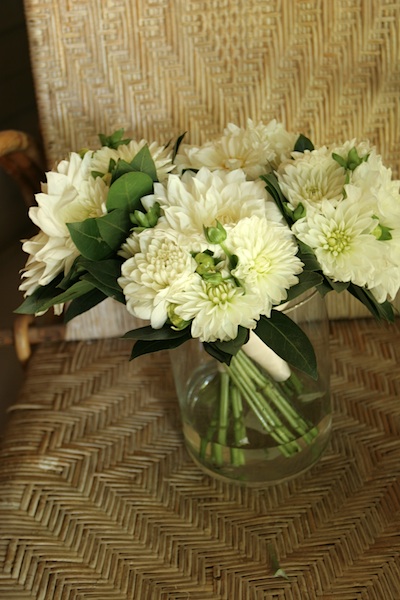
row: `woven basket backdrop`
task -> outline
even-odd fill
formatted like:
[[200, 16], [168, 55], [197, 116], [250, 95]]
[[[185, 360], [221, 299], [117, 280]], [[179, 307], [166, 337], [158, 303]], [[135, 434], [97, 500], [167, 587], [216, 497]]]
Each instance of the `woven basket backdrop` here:
[[[400, 31], [400, 2], [387, 0], [64, 0], [24, 0], [39, 112], [49, 167], [71, 150], [98, 143], [98, 132], [109, 133], [121, 127], [134, 136], [163, 143], [187, 130], [186, 142], [199, 144], [219, 135], [229, 121], [243, 125], [248, 117], [266, 122], [273, 118], [283, 122], [289, 130], [307, 134], [317, 145], [354, 138], [367, 138], [374, 143], [396, 176], [400, 176]], [[364, 312], [347, 304], [347, 299], [338, 301], [344, 303], [346, 315], [355, 316]]]

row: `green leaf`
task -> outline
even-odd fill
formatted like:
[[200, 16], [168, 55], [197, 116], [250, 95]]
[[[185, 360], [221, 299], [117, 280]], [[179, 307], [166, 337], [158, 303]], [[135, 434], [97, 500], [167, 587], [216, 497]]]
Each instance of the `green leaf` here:
[[[190, 330], [186, 329], [180, 337], [160, 340], [146, 341], [148, 340], [138, 340], [135, 344], [132, 350], [131, 356], [131, 360], [145, 354], [151, 353], [164, 350], [171, 350], [178, 347], [187, 341], [191, 338]], [[182, 330], [180, 333], [182, 334]]]
[[299, 278], [299, 282], [288, 290], [287, 301], [289, 301], [297, 297], [306, 291], [312, 288], [319, 286], [323, 281], [323, 276], [315, 271], [308, 271], [304, 270], [298, 277]]
[[204, 342], [203, 345], [204, 350], [211, 356], [220, 362], [228, 365], [229, 367], [232, 358], [232, 354], [224, 351], [217, 347], [215, 342]]
[[67, 309], [64, 316], [64, 322], [67, 323], [77, 316], [89, 310], [104, 300], [107, 296], [98, 289], [95, 288], [90, 291], [82, 296], [72, 300]]
[[130, 164], [135, 171], [146, 173], [152, 180], [154, 182], [158, 181], [157, 173], [155, 164], [149, 149], [147, 145], [139, 151], [133, 159]]
[[281, 190], [277, 177], [273, 172], [268, 174], [260, 177], [266, 184], [266, 188], [269, 193], [272, 197], [281, 213], [284, 218], [290, 227], [293, 223], [292, 212], [287, 208], [287, 201]]
[[81, 266], [81, 261], [84, 260], [82, 256], [78, 256], [75, 260], [71, 268], [66, 276], [62, 279], [58, 285], [59, 289], [65, 290], [69, 288], [72, 284], [79, 280], [81, 276], [86, 270]]
[[350, 284], [348, 288], [348, 292], [361, 302], [371, 313], [377, 320], [384, 320], [390, 322], [394, 322], [394, 312], [392, 304], [388, 301], [379, 304], [371, 292], [353, 284]]
[[118, 178], [110, 187], [108, 194], [106, 205], [109, 212], [115, 209], [121, 209], [129, 213], [133, 213], [135, 209], [140, 209], [141, 205], [140, 201], [142, 197], [152, 193], [153, 189], [153, 181], [151, 177], [145, 173], [135, 171], [127, 173]]
[[304, 270], [311, 271], [321, 271], [321, 266], [316, 257], [313, 250], [307, 245], [300, 241], [301, 240], [296, 239], [299, 250], [297, 254], [298, 258], [304, 263]]
[[237, 337], [233, 340], [226, 341], [222, 342], [223, 341], [217, 341], [213, 344], [220, 350], [225, 353], [232, 355], [236, 355], [242, 346], [248, 341], [249, 337], [249, 330], [239, 325]]
[[67, 302], [86, 294], [93, 289], [93, 285], [91, 283], [87, 282], [81, 280], [73, 284], [70, 288], [48, 301], [41, 310], [46, 310], [55, 304], [59, 304]]
[[131, 227], [131, 221], [130, 223], [129, 213], [121, 209], [116, 209], [104, 215], [96, 218], [96, 221], [99, 233], [102, 239], [111, 249], [115, 251], [119, 249], [121, 245], [129, 235]]
[[122, 159], [119, 159], [115, 167], [112, 171], [111, 185], [120, 177], [125, 174], [131, 172], [135, 171], [135, 169], [127, 162]]
[[123, 140], [124, 129], [119, 129], [111, 134], [111, 136], [107, 136], [101, 133], [99, 135], [100, 143], [104, 146], [109, 147], [113, 149], [117, 149], [119, 145], [126, 145], [130, 143], [131, 139], [127, 138]]
[[144, 327], [138, 328], [130, 331], [124, 334], [123, 338], [128, 339], [134, 339], [146, 341], [154, 341], [173, 340], [187, 335], [186, 330], [177, 330], [173, 329], [169, 326], [164, 326], [158, 329], [155, 329], [149, 325]]
[[112, 248], [105, 242], [101, 238], [97, 222], [97, 218], [89, 218], [82, 222], [66, 223], [73, 241], [82, 256], [91, 260], [101, 260], [108, 257], [112, 254]]
[[329, 284], [336, 293], [341, 293], [349, 287], [350, 283], [351, 282], [346, 282], [334, 281], [330, 278], [326, 276], [327, 277], [325, 277]]
[[297, 140], [294, 147], [294, 151], [303, 153], [307, 150], [311, 151], [314, 150], [314, 146], [312, 142], [306, 137], [302, 134], [301, 134]]
[[20, 306], [14, 310], [14, 313], [19, 314], [36, 314], [46, 309], [42, 308], [47, 305], [49, 301], [59, 295], [60, 291], [58, 286], [63, 277], [61, 273], [46, 286], [38, 286], [32, 295], [27, 296]]
[[187, 132], [182, 133], [177, 139], [173, 149], [172, 158], [173, 162], [174, 161], [179, 150], [179, 148]]
[[309, 339], [299, 326], [281, 311], [272, 310], [269, 318], [262, 316], [259, 321], [255, 330], [260, 339], [282, 358], [296, 368], [311, 376], [312, 378], [317, 379], [317, 369], [315, 352]]

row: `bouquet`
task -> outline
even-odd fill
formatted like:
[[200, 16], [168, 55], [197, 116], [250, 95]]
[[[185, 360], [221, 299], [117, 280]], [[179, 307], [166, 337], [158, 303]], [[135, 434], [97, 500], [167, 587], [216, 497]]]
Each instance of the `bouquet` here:
[[[365, 141], [353, 140], [316, 148], [306, 136], [290, 133], [276, 120], [266, 124], [249, 120], [244, 128], [230, 123], [221, 137], [199, 146], [185, 144], [183, 135], [166, 146], [125, 138], [122, 130], [100, 138], [100, 148], [73, 152], [50, 173], [29, 214], [39, 231], [22, 245], [28, 256], [20, 287], [26, 298], [16, 312], [41, 314], [53, 306], [57, 314], [64, 310], [66, 322], [109, 297], [125, 304], [128, 312], [148, 323], [125, 336], [134, 340], [132, 358], [157, 350], [174, 349], [193, 338], [198, 339], [206, 353], [219, 360], [224, 374], [221, 383], [222, 406], [216, 418], [220, 434], [228, 411], [240, 416], [244, 403], [250, 405], [261, 425], [289, 454], [298, 450], [294, 441], [300, 436], [313, 440], [313, 428], [291, 408], [275, 381], [295, 390], [298, 385], [293, 368], [313, 378], [318, 377], [314, 349], [306, 334], [281, 310], [286, 302], [315, 287], [321, 295], [346, 290], [364, 304], [377, 319], [394, 320], [392, 303], [400, 287], [400, 188], [374, 147]], [[246, 443], [246, 432], [238, 421], [235, 428], [238, 445]], [[259, 362], [262, 372], [249, 363], [249, 356]], [[268, 349], [267, 360], [258, 359]], [[242, 461], [239, 452], [231, 460]]]

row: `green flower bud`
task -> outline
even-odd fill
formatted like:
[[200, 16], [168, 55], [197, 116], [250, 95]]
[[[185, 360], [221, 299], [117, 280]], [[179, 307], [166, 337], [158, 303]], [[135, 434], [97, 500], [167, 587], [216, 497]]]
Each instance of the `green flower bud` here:
[[211, 255], [204, 253], [199, 253], [194, 257], [198, 266], [195, 271], [201, 275], [210, 272], [214, 272], [215, 268], [215, 264], [214, 259]]
[[216, 244], [220, 244], [224, 242], [227, 238], [227, 234], [224, 228], [220, 222], [216, 220], [216, 227], [203, 227], [204, 233], [206, 238], [209, 243]]
[[171, 324], [175, 330], [182, 330], [186, 328], [190, 323], [190, 321], [186, 321], [176, 314], [175, 309], [177, 305], [173, 304], [170, 304], [167, 310], [168, 317]]
[[221, 272], [217, 271], [218, 272], [210, 273], [212, 272], [203, 274], [203, 279], [208, 283], [213, 286], [217, 286], [221, 284], [223, 282], [223, 278]]
[[295, 210], [293, 212], [293, 217], [295, 221], [296, 221], [306, 216], [306, 210], [303, 204], [301, 203], [299, 203]]

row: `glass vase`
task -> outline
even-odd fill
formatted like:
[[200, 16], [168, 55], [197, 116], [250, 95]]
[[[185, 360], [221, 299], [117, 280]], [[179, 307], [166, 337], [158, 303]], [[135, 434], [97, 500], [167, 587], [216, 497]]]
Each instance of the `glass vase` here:
[[329, 332], [329, 325], [324, 300], [317, 291], [311, 290], [302, 296], [286, 305], [283, 311], [304, 330], [313, 345], [317, 359], [318, 376], [315, 380], [290, 366], [277, 356], [252, 332], [250, 344], [242, 348], [232, 360], [229, 367], [210, 357], [198, 340], [192, 340], [171, 352], [172, 368], [180, 407], [185, 444], [193, 460], [208, 474], [227, 481], [256, 486], [272, 484], [295, 477], [315, 464], [328, 444], [331, 428]]

